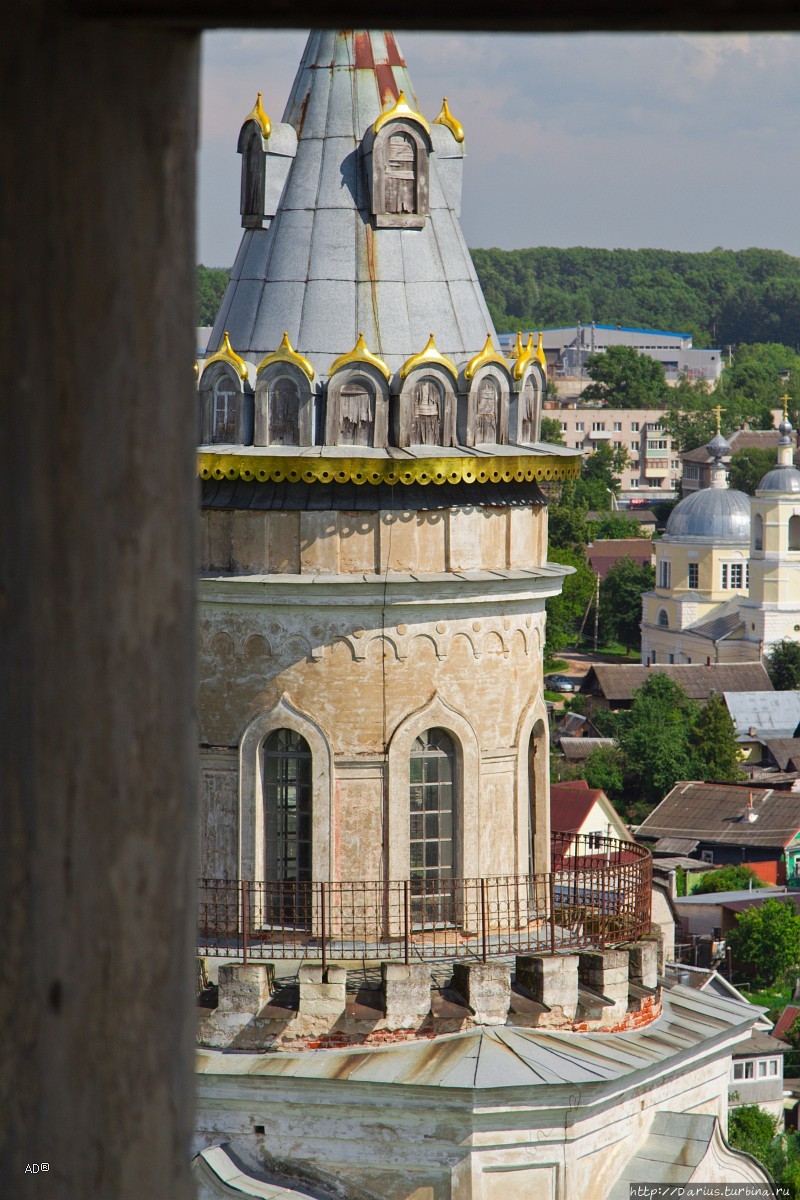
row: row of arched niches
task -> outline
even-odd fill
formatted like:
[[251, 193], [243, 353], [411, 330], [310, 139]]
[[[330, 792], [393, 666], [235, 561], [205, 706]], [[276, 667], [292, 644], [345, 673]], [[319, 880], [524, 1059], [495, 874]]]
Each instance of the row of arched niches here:
[[286, 334], [279, 348], [255, 365], [238, 356], [225, 333], [222, 348], [198, 365], [200, 444], [306, 447], [316, 445], [365, 447], [462, 446], [536, 443], [539, 439], [545, 375], [530, 338], [526, 347], [518, 337], [516, 358], [507, 360], [494, 350], [490, 335], [483, 350], [461, 368], [437, 351], [433, 334], [424, 350], [408, 359], [397, 372], [392, 372], [383, 361], [368, 350], [361, 335], [352, 351], [333, 361], [326, 380], [318, 380], [310, 362], [293, 349]]

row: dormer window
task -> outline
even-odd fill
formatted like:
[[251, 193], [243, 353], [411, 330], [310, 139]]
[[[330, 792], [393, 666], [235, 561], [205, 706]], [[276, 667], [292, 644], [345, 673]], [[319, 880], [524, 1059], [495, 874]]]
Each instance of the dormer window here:
[[232, 372], [222, 371], [214, 382], [212, 392], [212, 418], [211, 441], [215, 443], [233, 443], [236, 439], [236, 400], [240, 393], [240, 388], [237, 384]]
[[380, 116], [366, 136], [364, 143], [368, 179], [371, 191], [371, 209], [376, 227], [422, 228], [429, 211], [429, 156], [432, 148], [429, 126], [423, 117], [409, 106], [402, 91], [395, 105]]
[[244, 121], [240, 132], [237, 149], [242, 156], [240, 210], [243, 228], [260, 228], [264, 224], [265, 216], [266, 159], [271, 129], [271, 123], [263, 108], [259, 91], [254, 108]]

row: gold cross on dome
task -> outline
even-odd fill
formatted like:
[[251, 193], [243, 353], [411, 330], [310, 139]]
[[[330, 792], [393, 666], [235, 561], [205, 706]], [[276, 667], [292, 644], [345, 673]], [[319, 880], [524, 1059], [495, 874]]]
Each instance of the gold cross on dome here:
[[716, 415], [716, 432], [718, 436], [721, 431], [721, 415], [725, 410], [718, 403], [711, 411]]

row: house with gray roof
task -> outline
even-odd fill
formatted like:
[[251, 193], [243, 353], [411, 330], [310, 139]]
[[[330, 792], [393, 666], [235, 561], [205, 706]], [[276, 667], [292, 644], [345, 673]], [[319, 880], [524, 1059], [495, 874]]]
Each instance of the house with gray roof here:
[[620, 710], [632, 707], [634, 694], [654, 672], [662, 673], [680, 685], [691, 699], [704, 703], [712, 693], [737, 692], [741, 690], [752, 692], [771, 692], [774, 688], [762, 663], [744, 663], [711, 665], [699, 664], [659, 664], [653, 668], [643, 664], [609, 664], [595, 663], [586, 674], [579, 692], [586, 697], [586, 708], [589, 715], [600, 709]]

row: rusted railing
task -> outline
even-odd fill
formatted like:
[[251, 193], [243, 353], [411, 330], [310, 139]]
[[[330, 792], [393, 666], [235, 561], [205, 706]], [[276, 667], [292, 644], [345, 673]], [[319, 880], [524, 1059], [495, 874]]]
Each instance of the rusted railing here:
[[499, 955], [618, 944], [638, 938], [650, 930], [651, 860], [649, 852], [637, 844], [589, 835], [552, 834], [550, 871], [529, 875], [387, 881], [260, 881], [200, 879], [198, 948], [201, 955], [251, 960], [314, 959], [402, 960], [409, 961], [467, 958], [486, 960]]

